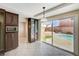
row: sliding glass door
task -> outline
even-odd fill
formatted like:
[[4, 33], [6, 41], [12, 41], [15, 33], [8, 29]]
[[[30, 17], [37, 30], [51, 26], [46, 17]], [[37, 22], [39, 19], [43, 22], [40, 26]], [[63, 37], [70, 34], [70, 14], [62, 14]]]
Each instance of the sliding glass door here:
[[41, 23], [41, 41], [51, 44], [52, 44], [52, 37], [53, 39], [52, 34], [52, 21], [44, 21], [42, 22]]
[[65, 19], [57, 20], [53, 20], [53, 45], [66, 50], [73, 52], [74, 50], [74, 22], [73, 18], [67, 18]]
[[47, 21], [41, 22], [41, 41], [51, 44], [55, 46], [63, 49], [71, 52], [74, 52], [74, 18], [73, 17], [69, 17], [71, 18], [60, 19], [49, 21]]

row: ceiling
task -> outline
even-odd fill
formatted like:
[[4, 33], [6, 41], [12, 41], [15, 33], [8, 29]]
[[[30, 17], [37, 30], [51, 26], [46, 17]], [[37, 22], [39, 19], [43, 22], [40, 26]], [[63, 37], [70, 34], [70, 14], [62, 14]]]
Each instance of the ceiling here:
[[[79, 7], [79, 4], [77, 3], [75, 4], [74, 2], [73, 4], [63, 3], [0, 3], [0, 8], [6, 9], [5, 10], [10, 12], [17, 13], [25, 17], [32, 17], [41, 18], [42, 16], [42, 11], [43, 11], [42, 7], [46, 7], [46, 12], [47, 10], [46, 14], [47, 18], [49, 16], [58, 14], [70, 11], [74, 10], [79, 9], [78, 5]], [[64, 6], [63, 4], [64, 4], [66, 5]], [[37, 15], [39, 16], [34, 16]], [[57, 7], [57, 8], [56, 9], [56, 7]]]
[[[46, 12], [46, 17], [48, 17], [60, 14], [72, 11], [77, 10], [79, 10], [79, 6], [78, 8], [79, 4], [79, 3], [65, 3], [67, 4], [62, 4], [57, 6], [53, 8], [48, 9]], [[38, 14], [34, 15], [38, 18], [42, 18], [42, 13], [40, 13]]]
[[8, 11], [10, 11], [16, 13], [22, 14], [27, 17], [32, 17], [36, 14], [43, 11], [42, 7], [46, 7], [46, 10], [56, 6], [62, 3], [0, 3], [0, 7], [7, 10]]

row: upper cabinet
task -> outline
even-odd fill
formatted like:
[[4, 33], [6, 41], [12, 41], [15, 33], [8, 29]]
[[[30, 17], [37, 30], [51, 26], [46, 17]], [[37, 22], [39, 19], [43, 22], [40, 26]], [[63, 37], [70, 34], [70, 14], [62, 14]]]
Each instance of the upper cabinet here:
[[12, 25], [12, 14], [7, 12], [6, 13], [6, 25]]
[[18, 25], [18, 15], [17, 14], [13, 14], [13, 17], [12, 20], [13, 18], [12, 25]]
[[11, 26], [9, 25], [13, 25], [17, 26], [18, 24], [18, 15], [16, 14], [11, 13], [7, 12], [6, 13], [6, 25]]

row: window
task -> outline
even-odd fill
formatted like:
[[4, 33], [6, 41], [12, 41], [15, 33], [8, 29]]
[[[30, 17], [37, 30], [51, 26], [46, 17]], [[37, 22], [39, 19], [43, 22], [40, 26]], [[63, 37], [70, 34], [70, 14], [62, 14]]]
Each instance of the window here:
[[74, 18], [72, 17], [63, 19], [55, 20], [50, 21], [52, 20], [46, 21], [41, 22], [41, 41], [51, 44], [57, 47], [61, 48], [65, 50], [67, 50], [71, 52], [74, 52]]

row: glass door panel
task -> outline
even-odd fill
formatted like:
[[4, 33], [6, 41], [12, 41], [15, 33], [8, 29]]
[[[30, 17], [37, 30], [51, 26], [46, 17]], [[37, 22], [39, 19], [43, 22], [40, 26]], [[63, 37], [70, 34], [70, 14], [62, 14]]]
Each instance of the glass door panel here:
[[74, 22], [73, 18], [65, 18], [67, 19], [57, 20], [53, 20], [53, 45], [63, 49], [67, 50], [71, 52], [74, 52], [74, 48], [73, 50], [74, 46]]
[[38, 38], [38, 22], [39, 21], [35, 20], [35, 40], [39, 39]]
[[31, 19], [31, 40], [32, 42], [38, 40], [38, 20], [34, 19]]
[[52, 37], [53, 39], [52, 34], [52, 21], [44, 21], [42, 22], [41, 23], [41, 41], [51, 44], [52, 44]]
[[31, 41], [35, 41], [35, 26], [34, 21], [35, 20], [31, 19]]

